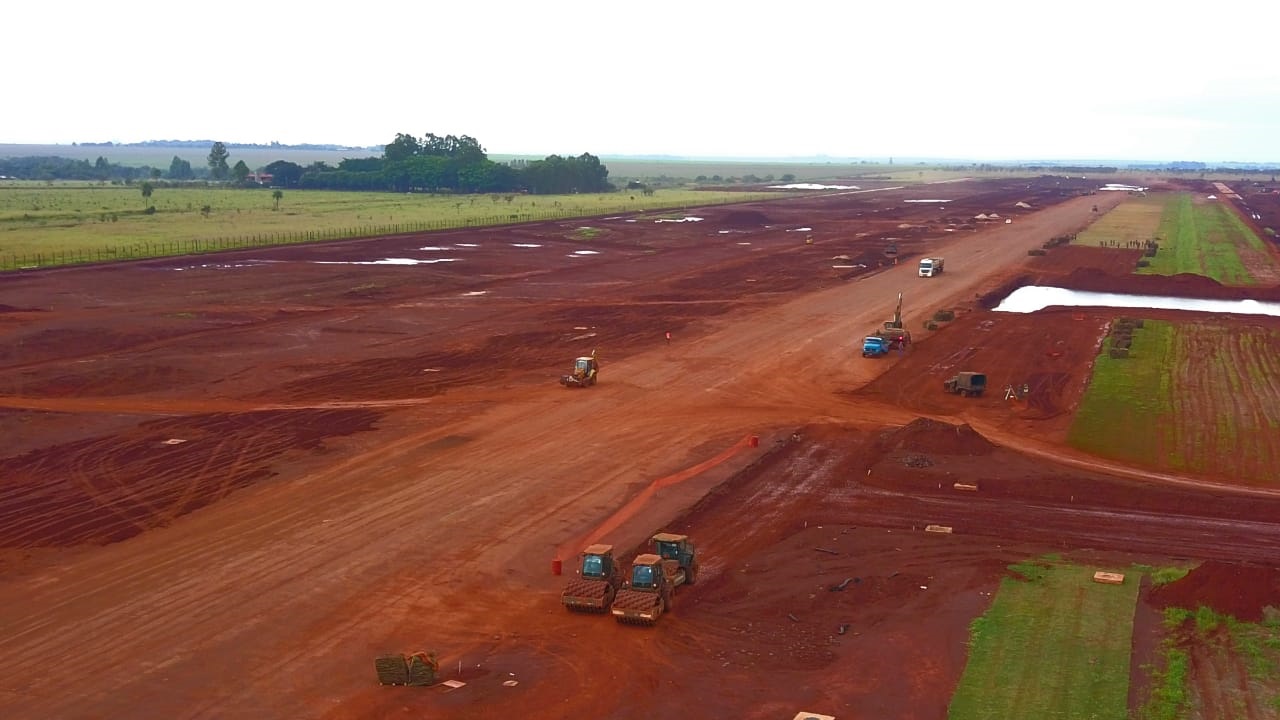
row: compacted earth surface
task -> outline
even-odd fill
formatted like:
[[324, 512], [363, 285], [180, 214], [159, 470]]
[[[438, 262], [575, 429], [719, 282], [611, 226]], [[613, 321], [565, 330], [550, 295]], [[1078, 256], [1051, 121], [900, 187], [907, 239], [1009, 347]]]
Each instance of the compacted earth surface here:
[[[942, 718], [965, 662], [969, 623], [986, 609], [1009, 564], [1049, 552], [1104, 570], [1143, 563], [1212, 561], [1220, 576], [1273, 561], [1280, 546], [1280, 497], [1270, 487], [1233, 487], [1231, 477], [1181, 476], [1090, 457], [1066, 447], [1064, 437], [1113, 313], [1104, 309], [1052, 310], [1028, 316], [990, 311], [1009, 288], [1050, 278], [1089, 289], [1128, 289], [1134, 250], [1062, 247], [1034, 259], [1026, 251], [1081, 229], [1124, 198], [1080, 180], [1046, 177], [846, 189], [751, 204], [36, 272], [0, 277], [0, 716], [11, 717], [739, 717], [791, 717], [802, 709], [847, 718]], [[582, 546], [607, 541], [625, 563], [659, 530], [687, 533], [697, 546], [702, 572], [653, 628], [565, 612], [558, 596]], [[434, 651], [452, 687], [383, 687], [376, 682], [375, 656]], [[913, 341], [900, 354], [862, 359], [861, 338], [893, 315], [900, 292]], [[989, 373], [994, 391], [979, 399], [941, 393], [948, 374], [975, 367]], [[596, 351], [601, 369], [596, 387], [568, 390], [557, 382], [576, 357]], [[1225, 582], [1183, 583], [1177, 602], [1213, 602]], [[943, 276], [919, 279], [914, 266], [926, 254], [947, 258]], [[922, 327], [941, 308], [957, 314], [935, 331]], [[1141, 291], [1182, 287], [1176, 279], [1144, 280]], [[1029, 394], [1006, 400], [1002, 388], [1026, 384]], [[1152, 614], [1170, 596], [1143, 599]], [[1280, 605], [1279, 589], [1253, 601]]]

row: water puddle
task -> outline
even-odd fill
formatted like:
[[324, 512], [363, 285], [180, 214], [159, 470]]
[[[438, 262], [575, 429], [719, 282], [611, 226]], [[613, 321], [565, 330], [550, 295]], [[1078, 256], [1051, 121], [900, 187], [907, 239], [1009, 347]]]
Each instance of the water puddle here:
[[1090, 292], [1043, 286], [1024, 286], [1016, 290], [1004, 299], [994, 310], [1000, 312], [1027, 313], [1035, 312], [1051, 306], [1170, 309], [1196, 312], [1262, 315], [1280, 317], [1280, 303], [1251, 300], [1227, 300]]
[[402, 258], [388, 258], [374, 261], [312, 261], [317, 264], [336, 264], [359, 265], [395, 265], [406, 266], [452, 262], [458, 261], [458, 258], [444, 258], [424, 259]]
[[907, 199], [902, 202], [909, 203], [948, 203], [953, 200], [947, 199]]
[[181, 267], [171, 268], [175, 271], [197, 270], [204, 269], [230, 269], [252, 267], [258, 266], [272, 261], [246, 261], [237, 263], [211, 263]]
[[661, 218], [654, 221], [657, 223], [666, 223], [699, 222], [704, 221], [702, 217], [687, 216], [686, 217], [677, 219], [671, 219]]
[[477, 244], [469, 243], [457, 243], [455, 247], [468, 248], [476, 248], [480, 246]]
[[511, 243], [512, 247], [523, 248], [539, 248], [543, 246], [539, 244], [529, 243]]
[[813, 228], [809, 227], [802, 227], [798, 228], [787, 230], [787, 232], [811, 232]]
[[589, 250], [577, 250], [572, 253], [569, 257], [582, 257], [587, 256], [596, 255], [600, 254], [599, 251]]
[[1115, 183], [1107, 183], [1099, 190], [1104, 191], [1116, 191], [1139, 192], [1145, 192], [1148, 188], [1144, 187]]
[[768, 186], [768, 189], [799, 190], [856, 190], [861, 189], [857, 186], [833, 185], [829, 185], [809, 183], [793, 183], [789, 184]]
[[445, 251], [449, 249], [444, 247], [434, 246], [427, 246], [418, 248], [419, 251]]

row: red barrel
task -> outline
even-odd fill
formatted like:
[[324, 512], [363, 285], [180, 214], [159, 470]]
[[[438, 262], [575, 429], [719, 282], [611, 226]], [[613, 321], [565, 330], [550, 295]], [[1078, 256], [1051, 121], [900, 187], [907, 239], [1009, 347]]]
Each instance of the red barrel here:
[[562, 561], [559, 559], [553, 559], [551, 563], [551, 570], [554, 575], [558, 576], [562, 574]]
[[759, 443], [759, 438], [755, 435], [751, 435], [748, 439], [748, 443], [749, 447], [758, 447]]

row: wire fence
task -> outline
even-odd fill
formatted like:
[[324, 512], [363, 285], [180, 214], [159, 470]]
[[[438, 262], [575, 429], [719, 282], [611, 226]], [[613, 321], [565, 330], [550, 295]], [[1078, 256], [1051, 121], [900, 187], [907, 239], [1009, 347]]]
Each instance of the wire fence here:
[[685, 204], [673, 207], [649, 208], [639, 211], [634, 208], [594, 208], [586, 215], [584, 210], [562, 208], [497, 215], [390, 224], [381, 224], [334, 228], [256, 233], [242, 235], [140, 242], [91, 248], [69, 249], [46, 252], [0, 254], [0, 271], [10, 271], [200, 254], [318, 242], [345, 240], [468, 228], [497, 226], [551, 220], [597, 217], [617, 212], [664, 212], [683, 210], [693, 206]]

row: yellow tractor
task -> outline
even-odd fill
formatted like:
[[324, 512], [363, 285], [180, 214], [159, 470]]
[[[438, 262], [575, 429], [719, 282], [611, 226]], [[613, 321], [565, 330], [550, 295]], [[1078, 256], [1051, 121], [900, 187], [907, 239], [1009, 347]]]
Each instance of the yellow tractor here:
[[620, 624], [652, 625], [671, 607], [675, 589], [684, 584], [692, 584], [696, 581], [698, 569], [695, 548], [686, 535], [667, 533], [660, 533], [652, 537], [656, 552], [638, 555], [634, 560], [630, 579], [617, 594], [613, 602], [612, 613]]
[[566, 387], [589, 387], [596, 384], [599, 365], [596, 356], [596, 350], [593, 349], [591, 355], [577, 358], [571, 373], [566, 375], [562, 375], [559, 383]]

